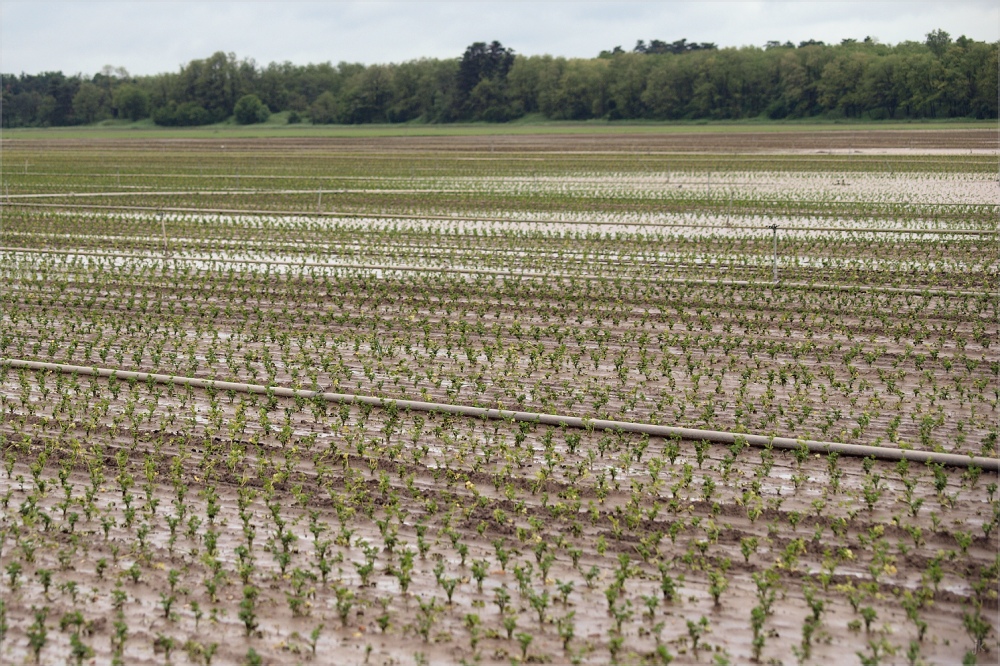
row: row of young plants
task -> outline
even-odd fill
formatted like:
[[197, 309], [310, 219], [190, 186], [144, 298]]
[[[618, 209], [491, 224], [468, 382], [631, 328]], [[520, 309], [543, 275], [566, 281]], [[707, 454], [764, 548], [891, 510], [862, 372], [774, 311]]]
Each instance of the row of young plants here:
[[[493, 175], [417, 176], [334, 176], [276, 173], [250, 175], [226, 173], [211, 176], [183, 173], [157, 173], [146, 176], [127, 176], [123, 186], [120, 174], [37, 172], [30, 174], [11, 174], [18, 196], [41, 193], [31, 183], [44, 182], [52, 192], [102, 192], [110, 194], [163, 190], [200, 191], [238, 190], [291, 192], [302, 191], [393, 193], [407, 192], [430, 194], [462, 193], [482, 195], [501, 194], [508, 196], [573, 195], [602, 200], [627, 197], [636, 202], [649, 201], [699, 202], [706, 198], [731, 199], [736, 207], [767, 205], [828, 203], [831, 207], [865, 204], [906, 204], [918, 211], [927, 206], [942, 213], [950, 206], [978, 206], [990, 184], [988, 178], [939, 173], [915, 179], [906, 174], [793, 173], [777, 171], [743, 172], [632, 170], [621, 172], [597, 171], [557, 175], [546, 173], [510, 178]], [[74, 187], [74, 179], [89, 187]], [[957, 189], [948, 186], [961, 183], [964, 187]]]
[[[278, 258], [323, 261], [394, 262], [416, 265], [538, 269], [550, 265], [563, 271], [606, 272], [605, 263], [614, 261], [616, 274], [730, 276], [766, 279], [774, 258], [773, 238], [768, 219], [744, 220], [728, 226], [716, 220], [701, 227], [690, 218], [609, 223], [602, 228], [593, 218], [585, 225], [570, 220], [559, 224], [505, 222], [443, 222], [419, 220], [316, 220], [267, 217], [224, 217], [208, 220], [199, 215], [108, 212], [74, 214], [16, 207], [7, 217], [1, 239], [5, 245], [32, 248], [143, 252], [183, 257], [233, 255], [259, 259]], [[911, 278], [910, 286], [945, 284], [970, 274], [969, 288], [982, 285], [973, 281], [996, 273], [997, 259], [989, 250], [993, 235], [854, 231], [848, 228], [813, 231], [781, 227], [777, 253], [780, 273], [786, 279], [881, 283]]]
[[[824, 225], [831, 220], [888, 220], [891, 227], [901, 225], [922, 229], [929, 225], [991, 230], [997, 209], [996, 204], [917, 204], [868, 202], [864, 199], [840, 204], [827, 203], [822, 199], [804, 202], [767, 199], [755, 202], [729, 192], [700, 194], [690, 198], [669, 197], [633, 203], [631, 196], [589, 196], [578, 193], [542, 193], [533, 190], [517, 197], [504, 193], [491, 194], [417, 189], [386, 190], [348, 189], [322, 190], [316, 186], [306, 189], [258, 189], [231, 184], [218, 190], [188, 189], [158, 189], [139, 193], [58, 194], [42, 198], [29, 195], [26, 200], [69, 205], [94, 202], [95, 198], [119, 207], [157, 209], [180, 207], [187, 209], [269, 211], [327, 211], [376, 216], [385, 214], [490, 217], [512, 218], [516, 215], [530, 215], [558, 221], [588, 214], [615, 215], [624, 210], [649, 216], [672, 216], [695, 213], [702, 215], [752, 218], [803, 219]], [[660, 189], [666, 192], [682, 191], [664, 184]]]
[[[902, 173], [915, 182], [944, 175], [972, 181], [995, 173], [995, 160], [987, 151], [994, 149], [992, 133], [984, 130], [966, 147], [968, 154], [917, 154], [901, 145], [882, 154], [747, 152], [713, 150], [710, 134], [693, 137], [695, 144], [681, 149], [658, 149], [659, 145], [669, 146], [676, 137], [651, 133], [641, 136], [603, 137], [589, 144], [580, 137], [536, 136], [525, 139], [489, 137], [382, 137], [378, 139], [233, 140], [191, 139], [182, 147], [158, 140], [79, 139], [41, 143], [4, 139], [5, 161], [2, 174], [13, 183], [30, 182], [49, 188], [41, 174], [70, 177], [87, 175], [98, 185], [136, 184], [130, 178], [140, 178], [142, 184], [165, 182], [156, 176], [214, 177], [239, 175], [254, 178], [309, 178], [316, 182], [375, 177], [502, 177], [517, 180], [537, 176], [577, 177], [594, 173], [670, 174], [679, 178], [711, 171], [721, 182], [737, 180], [759, 172], [848, 174], [869, 177], [889, 177]], [[717, 147], [733, 143], [733, 137], [716, 138]]]

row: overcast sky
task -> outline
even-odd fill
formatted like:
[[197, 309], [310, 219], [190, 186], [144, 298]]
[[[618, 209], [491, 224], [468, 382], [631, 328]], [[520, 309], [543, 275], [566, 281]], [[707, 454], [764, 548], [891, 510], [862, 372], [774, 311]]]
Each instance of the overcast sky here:
[[288, 61], [297, 64], [332, 62], [389, 63], [415, 59], [459, 57], [471, 42], [499, 40], [519, 54], [592, 57], [617, 45], [630, 50], [638, 39], [672, 41], [683, 38], [725, 46], [763, 45], [769, 40], [800, 42], [811, 38], [837, 44], [843, 38], [875, 37], [883, 42], [922, 41], [927, 32], [937, 29], [983, 41], [1000, 39], [1000, 11], [995, 0], [824, 2], [729, 1], [693, 2], [666, 0], [641, 2], [510, 0], [488, 2], [423, 0], [385, 2], [314, 1], [310, 2], [145, 0], [94, 1], [0, 0], [0, 71], [15, 74], [60, 70], [67, 74], [92, 75], [106, 65], [123, 67], [133, 74], [175, 72], [184, 64], [222, 50], [263, 64]]

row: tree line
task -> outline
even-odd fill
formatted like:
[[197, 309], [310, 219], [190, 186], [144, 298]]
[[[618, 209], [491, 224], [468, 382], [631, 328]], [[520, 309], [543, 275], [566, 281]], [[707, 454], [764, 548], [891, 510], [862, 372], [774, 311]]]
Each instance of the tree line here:
[[719, 48], [712, 43], [639, 41], [631, 51], [616, 47], [590, 59], [520, 55], [496, 41], [474, 43], [457, 59], [417, 59], [399, 64], [312, 64], [272, 63], [266, 66], [222, 52], [189, 63], [174, 73], [131, 77], [125, 69], [108, 67], [90, 78], [54, 72], [31, 75], [0, 75], [3, 127], [60, 126], [92, 123], [107, 119], [138, 120], [151, 117], [159, 125], [202, 125], [233, 118], [238, 123], [262, 122], [273, 112], [288, 112], [286, 121], [315, 123], [506, 122], [534, 113], [553, 120], [707, 120], [827, 118], [839, 119], [997, 118], [998, 109], [998, 45], [934, 30], [922, 41], [886, 45], [869, 38], [830, 45], [812, 40], [798, 44], [769, 42], [763, 47]]

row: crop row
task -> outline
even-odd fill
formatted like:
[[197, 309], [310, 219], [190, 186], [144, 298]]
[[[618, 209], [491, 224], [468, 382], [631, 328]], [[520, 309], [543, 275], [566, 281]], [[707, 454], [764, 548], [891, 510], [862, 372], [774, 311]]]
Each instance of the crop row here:
[[416, 177], [499, 176], [517, 179], [533, 176], [575, 177], [583, 173], [668, 173], [679, 177], [710, 172], [723, 179], [735, 179], [734, 174], [765, 172], [798, 173], [816, 171], [868, 176], [903, 174], [914, 180], [948, 174], [963, 177], [995, 174], [995, 157], [985, 153], [960, 155], [882, 154], [724, 154], [708, 152], [684, 153], [649, 150], [650, 137], [636, 137], [645, 147], [624, 150], [619, 146], [575, 152], [573, 146], [559, 146], [549, 151], [533, 138], [523, 149], [491, 150], [491, 144], [475, 141], [442, 149], [406, 140], [394, 142], [390, 151], [380, 149], [384, 141], [271, 141], [267, 146], [251, 141], [229, 142], [193, 141], [184, 149], [158, 142], [82, 141], [48, 141], [42, 146], [8, 140], [4, 142], [5, 161], [2, 172], [5, 180], [42, 173], [102, 176], [117, 183], [132, 177], [159, 174], [198, 177], [225, 175], [310, 177], [319, 180], [380, 177], [409, 178]]
[[7, 246], [46, 249], [100, 250], [106, 252], [148, 252], [156, 255], [333, 261], [451, 268], [458, 267], [510, 270], [557, 270], [567, 273], [649, 278], [670, 277], [769, 279], [776, 258], [781, 279], [844, 284], [907, 284], [910, 288], [952, 286], [979, 289], [996, 278], [1000, 270], [995, 236], [837, 231], [814, 232], [780, 229], [775, 257], [771, 229], [738, 227], [711, 229], [667, 228], [597, 229], [565, 223], [555, 230], [541, 224], [327, 220], [318, 222], [292, 219], [176, 216], [101, 214], [67, 215], [44, 211], [15, 209], [5, 217], [0, 239]]

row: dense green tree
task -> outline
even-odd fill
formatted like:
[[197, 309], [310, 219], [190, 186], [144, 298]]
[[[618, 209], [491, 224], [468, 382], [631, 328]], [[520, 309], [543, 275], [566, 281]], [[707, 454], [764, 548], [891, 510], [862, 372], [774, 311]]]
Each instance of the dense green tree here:
[[1000, 53], [996, 44], [992, 45], [976, 43], [968, 47], [969, 56], [969, 70], [967, 74], [973, 91], [970, 103], [970, 115], [982, 119], [998, 117], [998, 103], [1000, 99], [997, 73], [1000, 69]]
[[340, 115], [338, 103], [336, 98], [331, 92], [327, 91], [318, 96], [314, 102], [309, 106], [309, 114], [311, 122], [315, 124], [329, 124], [337, 122]]
[[862, 51], [849, 51], [843, 53], [825, 66], [818, 84], [820, 104], [826, 109], [847, 117], [858, 117], [863, 109], [858, 86], [870, 57]]
[[926, 35], [926, 44], [928, 48], [935, 56], [939, 57], [943, 56], [952, 42], [949, 33], [943, 30], [938, 29], [932, 31]]
[[47, 124], [44, 119], [50, 115], [56, 104], [55, 98], [35, 90], [13, 93], [6, 90], [3, 93], [2, 114], [3, 127], [23, 127]]
[[457, 60], [443, 60], [421, 59], [392, 66], [390, 99], [387, 103], [387, 121], [392, 122], [406, 122], [420, 119], [427, 122], [448, 122], [454, 119], [455, 80], [458, 64]]
[[551, 56], [517, 57], [508, 74], [507, 80], [508, 88], [508, 99], [514, 108], [521, 114], [538, 112], [540, 104], [539, 95], [543, 73], [550, 67], [555, 59]]
[[433, 105], [434, 85], [429, 66], [432, 61], [412, 61], [393, 67], [391, 82], [390, 103], [385, 111], [387, 120], [394, 123], [408, 122], [425, 116]]
[[505, 80], [514, 62], [515, 58], [513, 51], [502, 46], [500, 42], [494, 41], [488, 45], [483, 42], [476, 42], [469, 46], [464, 53], [460, 62], [456, 83], [460, 95], [469, 95], [474, 88], [484, 79], [491, 78], [501, 80]]
[[655, 61], [638, 53], [621, 55], [608, 61], [607, 80], [608, 84], [608, 115], [609, 119], [642, 118], [649, 116], [641, 98], [646, 87], [649, 73]]
[[604, 60], [571, 59], [560, 64], [558, 79], [554, 86], [553, 95], [546, 99], [544, 106], [546, 115], [553, 119], [572, 120], [582, 120], [603, 117], [607, 111], [609, 100], [607, 88], [609, 63]]
[[642, 101], [650, 117], [661, 120], [675, 120], [683, 117], [686, 103], [693, 95], [693, 77], [691, 73], [693, 68], [686, 66], [684, 58], [669, 57], [655, 59], [649, 72], [647, 84], [642, 94]]
[[299, 94], [294, 100], [289, 87], [295, 67], [290, 62], [280, 64], [272, 63], [261, 71], [254, 87], [255, 93], [263, 103], [270, 109], [286, 109], [300, 111], [305, 110], [305, 102]]
[[81, 83], [80, 77], [66, 77], [62, 72], [47, 72], [37, 75], [4, 75], [0, 76], [3, 91], [2, 120], [4, 127], [36, 126], [58, 126], [74, 124], [76, 120], [73, 114], [72, 102]]
[[117, 88], [113, 96], [113, 106], [116, 110], [119, 118], [135, 121], [145, 118], [149, 116], [150, 96], [146, 91], [133, 84], [126, 84]]
[[48, 124], [55, 126], [77, 124], [72, 112], [72, 101], [80, 85], [79, 79], [67, 77], [58, 72], [49, 78], [49, 93], [55, 101], [55, 106], [48, 115]]
[[348, 79], [345, 83], [339, 99], [339, 115], [337, 122], [348, 124], [357, 124], [388, 121], [387, 108], [391, 100], [393, 69], [385, 65], [376, 65], [362, 69]]
[[193, 102], [207, 112], [213, 122], [222, 120], [232, 114], [237, 100], [245, 94], [251, 93], [257, 77], [255, 64], [250, 60], [238, 61], [233, 53], [216, 52], [207, 59], [191, 61], [180, 73], [173, 98], [179, 103]]
[[186, 102], [179, 104], [170, 101], [167, 106], [154, 110], [153, 119], [156, 124], [164, 126], [194, 126], [210, 124], [215, 122], [215, 116], [211, 112], [194, 102]]
[[867, 109], [869, 116], [875, 119], [885, 119], [894, 117], [899, 106], [901, 96], [904, 92], [904, 87], [900, 78], [900, 56], [892, 55], [876, 59], [865, 68], [859, 87], [859, 103]]
[[238, 100], [234, 108], [234, 116], [238, 124], [246, 125], [264, 122], [270, 117], [270, 111], [266, 105], [254, 94], [249, 94], [242, 97]]
[[81, 84], [73, 98], [73, 113], [75, 121], [88, 124], [111, 117], [110, 100], [106, 90], [90, 82], [85, 81]]
[[[686, 39], [681, 39], [671, 43], [667, 43], [653, 38], [647, 46], [644, 40], [639, 40], [633, 50], [634, 53], [650, 55], [673, 54], [680, 54], [693, 51], [704, 50], [713, 50], [718, 47], [713, 43], [688, 43]], [[616, 47], [617, 51], [612, 51], [611, 54], [621, 53], [620, 47]]]
[[772, 92], [766, 112], [770, 119], [797, 118], [808, 115], [810, 111], [810, 102], [813, 97], [807, 70], [798, 53], [793, 50], [785, 48], [780, 52], [768, 52], [767, 65], [769, 72], [769, 77], [773, 82]]

